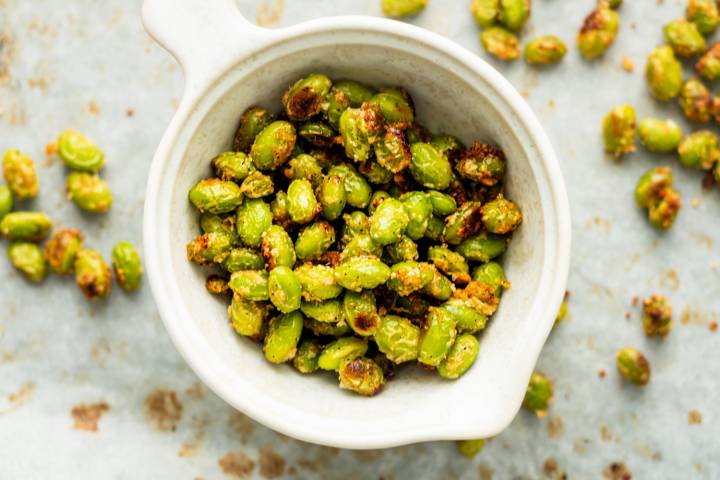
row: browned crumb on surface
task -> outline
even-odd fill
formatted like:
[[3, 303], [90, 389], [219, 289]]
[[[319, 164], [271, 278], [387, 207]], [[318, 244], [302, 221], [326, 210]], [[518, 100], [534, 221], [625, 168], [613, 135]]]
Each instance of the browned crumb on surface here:
[[267, 1], [264, 2], [257, 7], [256, 14], [256, 24], [260, 26], [265, 27], [276, 25], [281, 21], [283, 15], [285, 4], [284, 0], [275, 0], [272, 4]]
[[604, 478], [611, 480], [631, 480], [632, 476], [630, 472], [623, 462], [613, 462], [606, 467], [603, 471]]
[[56, 141], [50, 141], [52, 142], [48, 142], [45, 146], [45, 152], [47, 156], [52, 156], [58, 153], [58, 145]]
[[91, 432], [98, 432], [98, 423], [104, 413], [110, 410], [110, 405], [105, 402], [98, 402], [100, 403], [86, 404], [80, 404], [73, 407], [70, 412], [74, 422], [72, 427], [76, 430]]
[[15, 58], [16, 46], [14, 37], [8, 33], [0, 32], [0, 85], [4, 85], [10, 82], [12, 77], [10, 69], [10, 65]]
[[100, 107], [98, 103], [94, 100], [91, 100], [87, 106], [87, 110], [90, 114], [95, 115], [99, 115], [100, 111]]
[[0, 415], [15, 410], [28, 403], [32, 400], [33, 395], [35, 388], [34, 383], [28, 382], [23, 384], [17, 392], [12, 392], [6, 396], [9, 404], [6, 408], [0, 409]]
[[632, 316], [631, 312], [626, 312], [625, 315], [626, 320], [631, 320]]
[[230, 415], [228, 422], [228, 424], [232, 430], [240, 436], [240, 440], [243, 444], [247, 442], [255, 431], [256, 427], [253, 421], [245, 415], [237, 411], [233, 411]]
[[693, 409], [688, 412], [688, 424], [691, 425], [697, 425], [702, 423], [702, 415], [700, 411]]
[[250, 476], [255, 467], [255, 462], [242, 452], [228, 452], [218, 460], [218, 465], [224, 474], [237, 478], [246, 478]]
[[264, 477], [270, 479], [280, 477], [283, 473], [285, 469], [285, 459], [276, 452], [272, 446], [268, 444], [259, 449], [259, 456], [260, 474]]
[[691, 200], [691, 205], [693, 208], [697, 208], [700, 204], [700, 200], [699, 197], [693, 197]]
[[634, 296], [632, 299], [632, 306], [635, 307], [639, 304], [639, 298], [638, 296]]
[[609, 442], [613, 441], [613, 435], [608, 426], [604, 423], [603, 422], [600, 426], [600, 437], [602, 441]]
[[591, 229], [596, 228], [600, 230], [605, 233], [610, 233], [612, 225], [610, 221], [606, 219], [599, 216], [595, 216], [594, 218], [587, 222], [585, 226], [587, 229]]
[[133, 117], [135, 112], [135, 111], [132, 107], [128, 107], [126, 111], [126, 116], [129, 117]]
[[185, 390], [185, 394], [191, 399], [196, 400], [200, 400], [204, 399], [205, 395], [205, 389], [202, 383], [198, 381], [196, 381], [189, 387]]
[[717, 332], [718, 328], [718, 322], [714, 321], [713, 321], [709, 323], [708, 327], [710, 331], [714, 333]]
[[634, 64], [632, 60], [627, 56], [623, 56], [622, 59], [621, 65], [623, 69], [627, 72], [633, 72], [634, 68]]
[[178, 423], [181, 420], [183, 412], [183, 406], [178, 399], [175, 391], [160, 389], [156, 389], [147, 396], [144, 403], [144, 411], [146, 420], [156, 428], [161, 431], [175, 431]]
[[680, 314], [680, 323], [684, 325], [690, 325], [703, 326], [708, 325], [712, 322], [718, 322], [718, 311], [712, 311], [708, 312], [700, 310], [696, 310], [689, 306], [686, 306]]
[[564, 430], [564, 423], [561, 417], [554, 415], [550, 415], [547, 422], [546, 427], [547, 434], [549, 438], [554, 439], [558, 439], [562, 434]]
[[478, 473], [480, 480], [493, 480], [494, 470], [486, 465], [481, 463], [478, 467]]
[[556, 104], [554, 100], [552, 99], [548, 101], [548, 106], [550, 109], [554, 109], [556, 106]]
[[542, 471], [544, 475], [552, 480], [566, 480], [568, 477], [566, 473], [560, 468], [557, 462], [554, 458], [549, 458], [542, 464]]
[[599, 368], [597, 372], [599, 378], [605, 378], [607, 373], [605, 369], [603, 368]]
[[526, 89], [522, 89], [524, 90], [520, 90], [520, 92], [519, 92], [523, 97], [528, 98], [530, 95], [530, 91]]

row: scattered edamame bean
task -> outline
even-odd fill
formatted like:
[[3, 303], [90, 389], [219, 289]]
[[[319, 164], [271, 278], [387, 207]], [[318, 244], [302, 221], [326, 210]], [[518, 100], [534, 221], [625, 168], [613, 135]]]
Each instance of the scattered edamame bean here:
[[552, 381], [544, 374], [536, 371], [531, 376], [523, 402], [523, 407], [533, 412], [539, 417], [544, 417], [547, 413], [549, 407], [553, 400], [554, 394], [554, 389]]
[[646, 385], [649, 381], [650, 377], [650, 365], [645, 356], [636, 349], [631, 347], [626, 347], [616, 351], [616, 362], [617, 368], [622, 377], [631, 382], [637, 385], [642, 386]]
[[403, 17], [415, 15], [419, 13], [424, 9], [428, 2], [428, 0], [381, 0], [381, 7], [384, 15], [392, 17]]
[[636, 116], [634, 108], [631, 105], [623, 104], [612, 109], [605, 117], [603, 121], [603, 135], [605, 150], [609, 153], [613, 154], [616, 159], [635, 150], [636, 124]]
[[0, 235], [14, 241], [26, 241], [37, 242], [43, 240], [50, 232], [52, 228], [52, 220], [46, 214], [38, 212], [10, 212], [4, 216], [0, 222]]
[[720, 42], [716, 42], [702, 55], [695, 65], [695, 69], [702, 78], [712, 81], [720, 77]]
[[617, 35], [619, 27], [619, 15], [612, 9], [601, 3], [598, 8], [589, 14], [585, 19], [577, 37], [577, 45], [582, 55], [588, 60], [592, 60], [602, 55], [613, 43]]
[[675, 53], [681, 57], [688, 58], [698, 55], [706, 49], [706, 43], [704, 38], [700, 33], [696, 24], [684, 19], [679, 19], [666, 24], [663, 30], [664, 36], [666, 40]]
[[11, 189], [6, 185], [0, 185], [0, 222], [4, 216], [12, 211], [13, 207], [13, 197]]
[[77, 253], [83, 248], [83, 242], [84, 238], [78, 229], [65, 228], [57, 231], [46, 243], [44, 249], [45, 256], [49, 265], [53, 272], [60, 275], [68, 275], [72, 271]]
[[513, 33], [500, 26], [492, 26], [481, 32], [480, 37], [481, 44], [486, 51], [497, 59], [504, 61], [512, 61], [517, 60], [520, 56], [519, 38]]
[[67, 166], [73, 170], [87, 172], [96, 173], [100, 171], [104, 165], [105, 161], [105, 156], [102, 150], [92, 141], [82, 133], [72, 129], [67, 129], [59, 137], [57, 143], [59, 156]]
[[711, 118], [715, 105], [714, 99], [705, 85], [694, 77], [684, 83], [679, 95], [679, 101], [684, 115], [689, 121], [697, 123], [707, 123]]
[[115, 245], [112, 252], [112, 262], [115, 278], [121, 288], [127, 292], [131, 292], [138, 289], [142, 280], [143, 268], [139, 254], [136, 248], [130, 242], [122, 241]]
[[36, 283], [41, 282], [46, 277], [47, 271], [47, 263], [43, 252], [37, 244], [29, 242], [18, 241], [9, 243], [7, 253], [11, 264], [29, 280]]
[[543, 35], [533, 39], [525, 45], [524, 55], [526, 62], [533, 65], [545, 65], [559, 62], [567, 54], [567, 47], [561, 39], [553, 35]]
[[663, 120], [652, 118], [645, 118], [638, 126], [638, 133], [641, 141], [646, 148], [651, 152], [666, 153], [671, 152], [676, 150], [682, 138], [682, 132], [680, 127], [677, 123], [670, 119]]
[[667, 336], [672, 328], [672, 307], [670, 302], [665, 296], [655, 294], [647, 298], [643, 302], [643, 314], [642, 319], [644, 332], [648, 336], [658, 335], [663, 337]]
[[3, 174], [6, 182], [14, 197], [19, 200], [27, 199], [36, 197], [39, 191], [39, 182], [35, 166], [31, 158], [25, 154], [16, 149], [9, 149], [4, 152], [3, 159]]
[[698, 31], [704, 36], [708, 36], [714, 33], [720, 23], [720, 15], [718, 11], [718, 6], [714, 0], [688, 0], [686, 11], [686, 18], [696, 26]]
[[76, 255], [74, 266], [76, 282], [82, 292], [86, 298], [91, 300], [108, 297], [111, 292], [111, 274], [110, 269], [98, 251], [83, 248], [78, 251]]
[[682, 67], [680, 63], [676, 58], [671, 47], [664, 45], [654, 49], [648, 56], [645, 71], [645, 77], [651, 93], [657, 100], [664, 101], [670, 100], [678, 95], [682, 87]]

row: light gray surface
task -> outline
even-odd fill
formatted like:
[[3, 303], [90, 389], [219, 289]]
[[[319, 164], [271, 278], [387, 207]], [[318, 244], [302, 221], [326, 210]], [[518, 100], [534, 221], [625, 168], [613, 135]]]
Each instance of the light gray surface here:
[[[573, 210], [573, 258], [569, 288], [572, 293], [569, 318], [552, 333], [538, 367], [556, 379], [556, 399], [547, 418], [540, 420], [522, 411], [508, 430], [494, 440], [472, 462], [459, 456], [451, 443], [434, 443], [374, 452], [341, 451], [300, 443], [278, 435], [240, 416], [209, 392], [199, 395], [196, 378], [170, 344], [146, 286], [134, 296], [116, 290], [109, 302], [86, 304], [71, 280], [51, 276], [42, 287], [29, 286], [3, 260], [0, 270], [0, 478], [191, 478], [226, 479], [217, 461], [229, 452], [242, 452], [255, 463], [252, 476], [273, 476], [272, 451], [284, 459], [283, 473], [290, 478], [489, 478], [542, 478], [544, 461], [553, 457], [570, 478], [599, 478], [610, 462], [623, 461], [636, 478], [717, 478], [720, 474], [717, 398], [720, 389], [718, 335], [708, 329], [720, 310], [717, 249], [720, 200], [716, 189], [705, 193], [700, 187], [701, 173], [675, 168], [675, 179], [685, 204], [673, 231], [658, 235], [633, 205], [632, 192], [637, 177], [655, 164], [678, 165], [672, 156], [651, 156], [641, 150], [619, 163], [602, 155], [598, 126], [604, 113], [616, 103], [631, 102], [644, 115], [680, 116], [675, 104], [660, 106], [648, 97], [642, 76], [644, 57], [661, 39], [661, 25], [683, 12], [676, 2], [629, 1], [621, 8], [622, 28], [617, 42], [603, 59], [588, 65], [574, 49], [574, 34], [594, 2], [537, 0], [524, 39], [547, 31], [562, 36], [572, 49], [558, 68], [533, 69], [520, 62], [496, 65], [524, 94], [550, 134], [563, 167]], [[49, 212], [59, 225], [81, 227], [90, 244], [108, 256], [113, 244], [123, 238], [140, 243], [142, 207], [147, 166], [181, 93], [182, 77], [176, 62], [145, 35], [138, 17], [140, 1], [0, 0], [0, 148], [18, 147], [35, 157], [42, 185], [40, 198], [25, 207]], [[104, 175], [116, 195], [110, 214], [98, 219], [84, 216], [64, 199], [62, 164], [46, 162], [44, 145], [69, 125], [83, 130], [100, 143], [109, 157]], [[246, 0], [240, 3], [245, 16], [273, 22], [272, 7], [279, 4], [276, 27], [325, 14], [379, 14], [378, 0], [283, 0], [263, 2]], [[465, 0], [435, 1], [414, 23], [444, 34], [483, 56]], [[668, 293], [675, 306], [676, 328], [665, 341], [644, 339], [632, 298], [655, 292]], [[614, 370], [613, 351], [626, 344], [641, 347], [651, 360], [654, 376], [646, 389], [623, 386]], [[159, 431], [144, 412], [145, 397], [158, 388], [174, 391], [184, 410], [175, 431]], [[78, 404], [109, 403], [95, 433], [74, 429], [71, 409]], [[689, 410], [702, 412], [702, 424], [688, 425]], [[619, 66], [624, 55], [636, 64], [631, 74]], [[608, 372], [604, 379], [597, 377], [600, 367]]]

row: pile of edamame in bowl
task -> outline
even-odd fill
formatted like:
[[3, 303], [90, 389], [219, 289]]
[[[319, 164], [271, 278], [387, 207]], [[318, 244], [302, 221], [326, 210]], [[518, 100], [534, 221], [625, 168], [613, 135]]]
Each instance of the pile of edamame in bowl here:
[[261, 107], [251, 107], [241, 115], [232, 150], [209, 160], [213, 176], [201, 180], [189, 191], [189, 199], [199, 212], [200, 234], [187, 245], [187, 259], [207, 269], [207, 291], [227, 298], [229, 322], [236, 333], [260, 344], [267, 362], [291, 364], [299, 373], [336, 372], [341, 388], [366, 396], [378, 394], [403, 364], [416, 364], [447, 379], [457, 379], [470, 369], [478, 354], [478, 335], [498, 307], [504, 289], [511, 287], [497, 258], [504, 253], [522, 218], [521, 208], [502, 194], [507, 159], [499, 148], [478, 142], [468, 148], [450, 134], [431, 135], [417, 120], [412, 99], [405, 89], [396, 86], [378, 89], [350, 80], [334, 81], [317, 72], [297, 81], [284, 94], [278, 116]]

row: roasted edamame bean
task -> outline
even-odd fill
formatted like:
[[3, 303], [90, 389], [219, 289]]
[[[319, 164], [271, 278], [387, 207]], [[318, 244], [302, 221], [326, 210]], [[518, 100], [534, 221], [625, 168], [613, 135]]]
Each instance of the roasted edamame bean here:
[[591, 60], [596, 58], [603, 54], [612, 44], [616, 38], [619, 27], [619, 16], [614, 10], [605, 6], [601, 3], [598, 8], [589, 14], [585, 19], [581, 29], [577, 37], [577, 44], [581, 53], [586, 59]]
[[36, 283], [41, 282], [46, 277], [47, 269], [47, 263], [43, 252], [36, 243], [18, 241], [9, 243], [7, 253], [11, 264], [29, 280]]
[[16, 149], [9, 149], [4, 152], [2, 165], [4, 178], [14, 197], [18, 200], [28, 199], [36, 197], [39, 191], [39, 182], [35, 166], [31, 158], [25, 154]]
[[72, 271], [77, 253], [83, 248], [83, 242], [84, 238], [79, 230], [66, 228], [57, 231], [46, 243], [44, 249], [45, 256], [52, 271], [60, 275], [67, 275]]
[[59, 156], [68, 167], [76, 171], [90, 172], [95, 173], [101, 170], [105, 162], [105, 156], [102, 150], [93, 142], [82, 133], [72, 129], [68, 129], [59, 136], [57, 144]]
[[264, 340], [263, 350], [267, 360], [272, 363], [282, 363], [290, 361], [295, 357], [303, 326], [303, 315], [298, 311], [294, 311], [280, 315], [270, 320], [267, 333]]
[[236, 152], [248, 153], [257, 135], [273, 121], [273, 116], [269, 111], [261, 107], [251, 107], [242, 114], [239, 121], [239, 125], [234, 136], [233, 147]]
[[410, 320], [394, 315], [387, 315], [382, 317], [379, 327], [375, 333], [374, 338], [379, 350], [386, 355], [388, 359], [397, 364], [417, 359], [420, 339], [420, 328], [413, 324]]
[[375, 297], [371, 291], [367, 290], [360, 292], [355, 292], [351, 291], [345, 292], [343, 300], [343, 307], [344, 319], [355, 333], [363, 337], [373, 335], [379, 327], [380, 319], [377, 310]]
[[288, 313], [294, 311], [300, 308], [301, 302], [301, 285], [291, 268], [284, 266], [277, 266], [269, 272], [268, 279], [268, 291], [270, 300], [281, 313]]
[[236, 209], [242, 202], [243, 196], [239, 186], [233, 182], [216, 179], [204, 179], [194, 186], [189, 193], [189, 201], [201, 212], [208, 212], [214, 214], [222, 214], [230, 212]]
[[123, 241], [114, 246], [112, 253], [112, 264], [116, 280], [122, 289], [128, 292], [136, 291], [140, 285], [143, 273], [143, 269], [140, 256], [136, 249], [130, 242]]
[[0, 222], [4, 216], [12, 211], [13, 207], [13, 197], [12, 192], [7, 185], [0, 185]]
[[356, 358], [352, 359], [346, 359], [342, 361], [339, 367], [339, 374], [340, 388], [350, 390], [363, 396], [373, 396], [380, 392], [385, 382], [382, 369], [372, 360], [365, 358]]
[[523, 407], [534, 413], [539, 417], [545, 416], [554, 396], [554, 390], [552, 382], [547, 376], [540, 372], [533, 372], [530, 379], [523, 402]]
[[645, 356], [636, 349], [631, 347], [626, 347], [616, 352], [616, 362], [617, 368], [622, 377], [631, 382], [637, 385], [642, 386], [646, 385], [649, 381], [650, 377], [650, 365]]
[[338, 370], [343, 360], [349, 360], [360, 357], [367, 351], [368, 345], [366, 340], [355, 337], [343, 337], [327, 345], [323, 350], [318, 359], [318, 367], [323, 370]]
[[14, 241], [28, 241], [35, 242], [43, 240], [50, 232], [52, 228], [52, 221], [46, 214], [38, 212], [12, 212], [5, 215], [0, 222], [0, 235]]
[[98, 251], [83, 248], [77, 252], [75, 259], [74, 267], [77, 284], [85, 297], [91, 300], [108, 297], [111, 292], [111, 274], [110, 269]]
[[474, 362], [477, 356], [479, 348], [478, 340], [473, 335], [465, 333], [458, 336], [444, 360], [439, 364], [437, 369], [440, 376], [449, 379], [456, 379], [463, 375], [470, 367]]
[[452, 317], [442, 310], [437, 308], [431, 307], [426, 320], [426, 324], [422, 333], [419, 348], [418, 359], [421, 364], [431, 367], [437, 367], [447, 356], [455, 340], [457, 332], [456, 328], [456, 324]]

